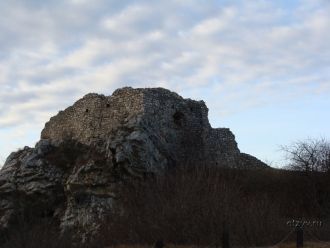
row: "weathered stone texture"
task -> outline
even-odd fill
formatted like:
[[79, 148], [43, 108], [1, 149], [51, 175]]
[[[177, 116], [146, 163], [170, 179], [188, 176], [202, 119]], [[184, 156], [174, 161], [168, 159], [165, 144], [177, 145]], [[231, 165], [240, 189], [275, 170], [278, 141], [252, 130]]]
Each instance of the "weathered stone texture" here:
[[[74, 139], [84, 144], [89, 144], [99, 139], [103, 139], [119, 127], [128, 122], [128, 120], [133, 121], [143, 112], [143, 97], [141, 93], [137, 91], [116, 90], [111, 97], [105, 97], [104, 95], [92, 94], [88, 94], [78, 101], [72, 106], [68, 108], [64, 111], [60, 111], [58, 115], [52, 117], [45, 127], [41, 134], [42, 139], [60, 140], [67, 139]], [[133, 126], [135, 123], [129, 123]]]
[[234, 136], [228, 128], [211, 128], [208, 119], [208, 110], [204, 102], [184, 98], [163, 88], [135, 89], [127, 87], [115, 91], [111, 96], [88, 94], [74, 104], [50, 119], [41, 133], [41, 139], [33, 149], [27, 147], [10, 155], [0, 173], [0, 231], [9, 227], [16, 213], [31, 210], [37, 213], [42, 212], [59, 220], [63, 229], [72, 228], [83, 231], [82, 235], [93, 234], [107, 211], [111, 211], [114, 202], [119, 196], [120, 183], [129, 178], [141, 178], [150, 173], [159, 173], [170, 167], [190, 164], [238, 167], [264, 167], [265, 164], [251, 156], [240, 153]]
[[177, 94], [161, 88], [145, 89], [122, 88], [114, 92], [112, 96], [107, 97], [95, 94], [88, 94], [66, 110], [61, 112], [47, 123], [41, 135], [42, 139], [58, 140], [73, 139], [87, 145], [102, 141], [107, 142], [109, 147], [115, 151], [117, 163], [127, 162], [132, 167], [146, 167], [152, 171], [168, 166], [190, 162], [228, 166], [237, 166], [239, 157], [239, 152], [234, 136], [229, 129], [224, 128], [212, 129], [208, 121], [208, 109], [203, 101], [195, 101], [183, 98]]

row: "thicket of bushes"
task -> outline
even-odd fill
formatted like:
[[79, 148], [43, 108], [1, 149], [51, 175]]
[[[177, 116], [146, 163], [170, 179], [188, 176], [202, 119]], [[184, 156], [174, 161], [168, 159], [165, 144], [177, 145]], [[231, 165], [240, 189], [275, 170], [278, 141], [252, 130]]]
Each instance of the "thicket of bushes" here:
[[[203, 245], [220, 244], [224, 225], [230, 230], [231, 243], [239, 245], [253, 246], [274, 244], [282, 239], [292, 228], [287, 226], [287, 221], [295, 219], [323, 220], [324, 226], [319, 229], [309, 228], [321, 239], [329, 238], [330, 229], [327, 225], [327, 218], [329, 218], [330, 188], [329, 174], [319, 173], [311, 176], [298, 172], [271, 169], [251, 170], [225, 169], [210, 167], [184, 166], [160, 176], [156, 176], [138, 184], [126, 185], [121, 203], [118, 207], [118, 211], [109, 216], [109, 220], [103, 229], [107, 235], [107, 242], [111, 244], [122, 243], [152, 243], [158, 239], [163, 239], [170, 243]], [[294, 235], [290, 238], [294, 239]]]
[[[325, 240], [330, 238], [330, 229], [327, 221], [330, 217], [330, 173], [310, 173], [271, 169], [249, 170], [227, 169], [204, 166], [196, 166], [190, 165], [177, 167], [161, 175], [147, 177], [144, 181], [139, 180], [125, 182], [121, 194], [121, 199], [103, 224], [98, 237], [86, 247], [102, 247], [107, 245], [126, 244], [152, 244], [157, 240], [162, 239], [166, 243], [203, 245], [210, 245], [221, 244], [222, 231], [224, 227], [229, 229], [231, 243], [246, 246], [273, 245], [282, 239], [292, 228], [287, 225], [287, 221], [294, 219], [312, 219], [322, 220], [324, 224], [322, 228], [309, 228], [318, 238]], [[6, 247], [69, 247], [73, 245], [69, 235], [60, 238], [56, 228], [45, 228], [48, 224], [44, 222], [32, 224], [21, 224], [15, 232], [8, 235], [8, 243]]]

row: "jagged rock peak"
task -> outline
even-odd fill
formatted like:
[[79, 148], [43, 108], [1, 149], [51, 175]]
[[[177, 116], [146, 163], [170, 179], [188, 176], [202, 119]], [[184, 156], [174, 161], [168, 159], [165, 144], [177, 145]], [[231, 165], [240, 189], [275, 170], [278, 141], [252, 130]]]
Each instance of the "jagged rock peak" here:
[[[204, 125], [209, 125], [207, 118], [208, 109], [203, 101], [194, 101], [190, 99], [184, 99], [177, 94], [166, 89], [160, 88], [140, 88], [134, 89], [130, 87], [126, 87], [115, 90], [111, 96], [100, 95], [93, 93], [89, 93], [79, 100], [71, 107], [61, 112], [47, 123], [41, 135], [41, 139], [57, 139], [74, 138], [87, 143], [92, 141], [96, 138], [103, 138], [107, 136], [109, 132], [127, 120], [135, 123], [133, 118], [149, 115], [154, 116], [156, 115], [165, 117], [165, 115], [177, 112], [177, 117], [179, 120], [182, 111], [186, 112], [186, 115], [196, 115], [205, 121]], [[79, 134], [83, 132], [85, 137]]]
[[79, 230], [81, 237], [95, 234], [101, 219], [113, 208], [114, 203], [120, 196], [121, 183], [128, 178], [142, 178], [149, 174], [161, 173], [168, 168], [184, 165], [201, 165], [262, 168], [267, 166], [252, 156], [241, 153], [238, 148], [233, 133], [227, 128], [211, 128], [208, 119], [208, 110], [204, 102], [185, 99], [173, 92], [162, 88], [137, 88], [126, 87], [117, 90], [110, 96], [91, 93], [86, 95], [65, 110], [61, 111], [47, 122], [41, 133], [41, 139], [34, 148], [27, 147], [10, 155], [0, 172], [0, 233], [15, 224], [14, 217], [20, 213], [31, 212], [37, 216], [41, 213], [58, 220], [62, 230], [73, 228]]
[[[87, 145], [104, 142], [114, 150], [120, 161], [124, 160], [131, 165], [141, 166], [147, 164], [149, 169], [156, 170], [166, 165], [187, 163], [187, 161], [193, 161], [198, 163], [235, 166], [240, 163], [239, 152], [234, 135], [226, 128], [211, 129], [208, 119], [208, 110], [204, 102], [185, 99], [175, 93], [163, 88], [136, 88], [126, 87], [117, 90], [110, 96], [99, 95], [94, 93], [88, 94], [71, 106], [50, 119], [41, 133], [41, 138], [54, 141], [72, 139]], [[139, 154], [134, 158], [138, 161], [132, 160], [132, 154]]]

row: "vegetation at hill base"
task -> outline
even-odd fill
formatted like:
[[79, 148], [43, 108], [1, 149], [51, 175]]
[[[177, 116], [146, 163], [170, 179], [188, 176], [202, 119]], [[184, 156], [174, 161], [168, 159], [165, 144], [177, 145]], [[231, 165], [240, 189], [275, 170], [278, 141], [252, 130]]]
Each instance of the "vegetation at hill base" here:
[[[182, 245], [189, 245], [206, 246], [220, 244], [224, 226], [229, 228], [231, 244], [248, 247], [272, 245], [278, 242], [289, 233], [292, 228], [287, 225], [287, 221], [293, 219], [313, 219], [322, 220], [323, 224], [321, 228], [311, 227], [309, 231], [319, 239], [329, 241], [330, 193], [330, 173], [319, 172], [313, 175], [313, 181], [305, 172], [273, 169], [249, 170], [229, 169], [210, 167], [196, 167], [189, 165], [176, 168], [164, 174], [147, 178], [143, 181], [127, 181], [122, 193], [121, 203], [114, 206], [113, 212], [108, 213], [107, 221], [103, 223], [97, 239], [86, 242], [86, 247], [103, 247], [124, 244], [153, 244], [155, 240], [162, 239], [167, 243]], [[74, 247], [75, 240], [70, 240], [70, 235], [59, 236], [51, 219], [45, 217], [39, 222], [26, 224], [29, 220], [24, 220], [15, 231], [7, 236], [8, 243], [5, 247]], [[294, 241], [295, 236], [291, 235], [288, 240]], [[306, 239], [313, 238], [306, 235]]]

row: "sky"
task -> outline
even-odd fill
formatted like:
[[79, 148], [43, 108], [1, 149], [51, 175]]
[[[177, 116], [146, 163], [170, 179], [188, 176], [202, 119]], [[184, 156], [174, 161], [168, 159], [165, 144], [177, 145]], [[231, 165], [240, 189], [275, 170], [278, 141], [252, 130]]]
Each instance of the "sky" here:
[[123, 86], [142, 87], [163, 87], [174, 91], [187, 98], [205, 101], [209, 109], [209, 119], [212, 127], [229, 127], [235, 135], [240, 151], [254, 155], [276, 167], [286, 164], [279, 147], [301, 139], [317, 137], [330, 138], [330, 0], [259, 0], [243, 1], [207, 0], [126, 1], [98, 0], [12, 0], [0, 2], [0, 165], [4, 163], [7, 156], [25, 145], [33, 147], [40, 137], [40, 132], [49, 118], [64, 109], [89, 92], [94, 92], [109, 95], [116, 89]]

